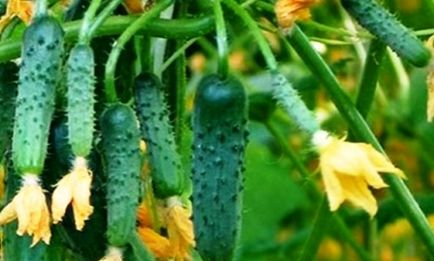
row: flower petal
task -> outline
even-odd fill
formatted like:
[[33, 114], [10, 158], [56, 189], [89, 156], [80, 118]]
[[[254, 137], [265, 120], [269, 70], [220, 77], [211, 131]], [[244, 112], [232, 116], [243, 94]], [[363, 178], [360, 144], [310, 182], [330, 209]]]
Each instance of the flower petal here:
[[68, 205], [72, 199], [72, 186], [74, 185], [72, 179], [71, 174], [67, 174], [56, 184], [56, 188], [52, 195], [52, 200], [51, 207], [52, 213], [53, 223], [56, 224], [62, 220], [65, 213]]
[[139, 227], [138, 226], [137, 231], [140, 237], [145, 244], [154, 255], [159, 259], [168, 259], [173, 258], [173, 254], [169, 240], [151, 229], [152, 228], [144, 227]]
[[374, 216], [377, 211], [377, 205], [376, 200], [369, 189], [367, 183], [362, 178], [355, 178], [343, 175], [340, 175], [339, 178], [341, 183], [343, 187], [345, 187], [344, 193], [346, 198], [353, 204], [364, 209], [369, 213], [371, 217]]
[[328, 162], [321, 162], [321, 168], [323, 180], [325, 186], [325, 190], [327, 195], [331, 211], [334, 211], [338, 209], [345, 199], [343, 191], [343, 187], [342, 189], [339, 179], [336, 176], [332, 168], [331, 168], [327, 166]]

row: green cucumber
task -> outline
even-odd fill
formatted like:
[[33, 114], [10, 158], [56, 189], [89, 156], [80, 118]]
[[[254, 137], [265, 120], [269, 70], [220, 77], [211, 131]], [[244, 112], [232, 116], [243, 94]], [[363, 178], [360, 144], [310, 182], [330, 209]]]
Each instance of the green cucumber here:
[[93, 51], [89, 45], [82, 44], [78, 44], [71, 50], [67, 65], [68, 107], [67, 105], [69, 142], [73, 152], [77, 156], [86, 157], [90, 153], [92, 146], [94, 127], [94, 88], [95, 79], [94, 72], [94, 58]]
[[172, 196], [181, 194], [183, 187], [182, 170], [180, 157], [176, 150], [175, 140], [172, 127], [169, 121], [167, 106], [161, 91], [161, 82], [154, 74], [148, 73], [143, 73], [136, 78], [136, 90], [137, 112], [141, 128], [142, 137], [147, 145], [150, 157], [150, 162], [152, 173], [152, 180], [153, 190], [156, 196], [160, 198], [166, 198]]
[[108, 242], [114, 246], [123, 246], [127, 244], [131, 234], [135, 232], [136, 213], [139, 197], [139, 179], [141, 164], [141, 159], [139, 149], [140, 136], [135, 115], [128, 106], [118, 103], [107, 108], [101, 117], [100, 123], [102, 134], [103, 153], [107, 176], [107, 190], [106, 194], [108, 215], [107, 234]]
[[14, 120], [15, 102], [17, 91], [16, 83], [17, 79], [18, 68], [16, 64], [12, 62], [0, 63], [0, 162], [3, 157], [6, 150], [9, 145], [12, 134], [13, 122]]
[[342, 0], [342, 5], [348, 12], [352, 16], [364, 27], [374, 35], [392, 48], [398, 55], [407, 60], [414, 65], [420, 67], [426, 66], [430, 60], [431, 54], [429, 51], [417, 37], [413, 34], [390, 13], [375, 0]]
[[195, 97], [193, 117], [193, 130], [194, 134], [193, 147], [193, 217], [197, 249], [204, 260], [219, 261], [232, 260], [239, 233], [242, 201], [242, 173], [244, 169], [244, 155], [247, 134], [246, 125], [247, 119], [246, 97], [243, 87], [239, 81], [231, 77], [225, 79], [218, 75], [208, 75], [200, 82]]
[[35, 18], [30, 26], [26, 28], [24, 35], [22, 53], [22, 60], [19, 72], [18, 93], [16, 106], [12, 148], [13, 150], [13, 160], [16, 168], [20, 174], [27, 173], [39, 174], [41, 173], [46, 155], [48, 135], [51, 118], [54, 111], [56, 87], [60, 78], [63, 48], [63, 37], [64, 33], [60, 25], [55, 18], [44, 16], [40, 16]]

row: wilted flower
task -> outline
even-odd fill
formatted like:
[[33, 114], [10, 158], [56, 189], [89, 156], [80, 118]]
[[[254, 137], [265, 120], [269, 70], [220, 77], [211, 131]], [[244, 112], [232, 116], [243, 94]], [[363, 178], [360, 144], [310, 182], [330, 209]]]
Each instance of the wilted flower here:
[[295, 21], [309, 19], [310, 17], [310, 12], [309, 8], [317, 1], [315, 0], [277, 0], [274, 7], [278, 24], [281, 28], [286, 29], [290, 29], [294, 25]]
[[77, 230], [82, 230], [85, 222], [93, 212], [93, 208], [90, 204], [90, 188], [92, 179], [92, 175], [86, 164], [86, 160], [81, 157], [76, 157], [73, 168], [71, 172], [63, 177], [57, 184], [52, 196], [52, 203], [51, 207], [52, 209], [53, 223], [57, 223], [61, 221], [70, 202], [72, 203], [75, 223]]
[[18, 218], [18, 225], [17, 234], [20, 235], [26, 234], [33, 236], [32, 247], [42, 239], [47, 245], [51, 239], [50, 222], [50, 217], [48, 207], [46, 203], [46, 199], [42, 189], [39, 183], [39, 176], [32, 174], [25, 174], [23, 177], [23, 182], [21, 187], [17, 194], [8, 205], [6, 205], [0, 213], [0, 225], [6, 224]]
[[170, 242], [169, 241], [166, 237], [162, 236], [149, 227], [139, 227], [138, 226], [137, 231], [141, 239], [144, 243], [155, 256], [159, 259], [169, 259], [174, 257]]
[[17, 17], [25, 23], [28, 24], [30, 23], [32, 17], [34, 5], [34, 1], [28, 0], [9, 0], [7, 3], [6, 13], [0, 18], [0, 32], [4, 27], [9, 24], [11, 20], [15, 17]]
[[166, 212], [166, 218], [167, 229], [171, 246], [176, 260], [191, 260], [190, 251], [195, 245], [194, 235], [193, 228], [193, 224], [190, 219], [191, 213], [187, 209], [182, 207], [181, 203], [177, 197], [173, 197], [168, 199], [168, 206]]
[[373, 217], [377, 211], [377, 203], [369, 187], [377, 189], [387, 187], [378, 172], [383, 172], [392, 173], [402, 178], [405, 178], [403, 172], [397, 168], [382, 154], [376, 150], [369, 144], [345, 142], [344, 140], [331, 136], [326, 131], [319, 131], [314, 134], [313, 142], [317, 147], [320, 154], [320, 167], [331, 211], [337, 210], [342, 203], [347, 200], [353, 204], [366, 210]]

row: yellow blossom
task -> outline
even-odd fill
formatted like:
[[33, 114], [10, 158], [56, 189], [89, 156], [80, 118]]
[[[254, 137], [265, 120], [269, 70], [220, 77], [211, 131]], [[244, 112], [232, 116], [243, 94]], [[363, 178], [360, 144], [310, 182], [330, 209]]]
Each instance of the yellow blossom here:
[[18, 220], [18, 225], [17, 234], [20, 235], [26, 234], [33, 236], [32, 247], [42, 239], [47, 245], [51, 239], [50, 222], [50, 217], [47, 204], [46, 203], [46, 198], [40, 185], [38, 176], [31, 174], [25, 174], [23, 177], [23, 182], [22, 186], [17, 194], [8, 205], [6, 205], [0, 213], [0, 225], [2, 225], [10, 222], [17, 218]]
[[123, 259], [122, 251], [121, 249], [116, 247], [110, 246], [107, 251], [107, 254], [99, 261], [122, 261]]
[[373, 217], [377, 211], [377, 203], [369, 187], [377, 189], [387, 187], [378, 172], [383, 172], [392, 173], [402, 178], [405, 178], [403, 172], [397, 168], [382, 154], [374, 149], [371, 145], [363, 143], [352, 143], [330, 136], [326, 131], [318, 131], [313, 138], [313, 142], [318, 148], [320, 155], [320, 167], [331, 211], [337, 210], [342, 203], [347, 200], [356, 206], [363, 208]]
[[168, 206], [165, 217], [166, 221], [168, 234], [170, 243], [176, 260], [191, 260], [190, 251], [195, 245], [194, 235], [193, 228], [193, 224], [190, 219], [191, 213], [187, 209], [182, 207], [181, 203], [177, 197], [173, 197], [168, 199]]
[[141, 239], [144, 243], [149, 249], [158, 259], [162, 259], [164, 260], [173, 258], [173, 252], [171, 248], [171, 245], [169, 241], [166, 237], [162, 236], [150, 228], [148, 227], [139, 227], [138, 226], [137, 231]]
[[28, 24], [30, 23], [32, 16], [34, 4], [34, 1], [28, 0], [9, 0], [7, 5], [6, 12], [0, 19], [0, 32], [4, 27], [9, 24], [11, 20], [15, 17], [17, 17], [25, 23]]
[[294, 25], [295, 21], [300, 20], [305, 20], [310, 18], [310, 12], [309, 8], [317, 1], [315, 0], [277, 0], [274, 7], [278, 24], [281, 28], [286, 29], [290, 29]]
[[86, 164], [86, 160], [82, 157], [77, 157], [74, 162], [74, 166], [71, 172], [63, 177], [57, 184], [52, 196], [52, 203], [51, 207], [52, 209], [53, 223], [57, 223], [61, 221], [65, 213], [67, 206], [71, 201], [74, 215], [75, 223], [77, 230], [82, 230], [85, 222], [93, 212], [93, 208], [90, 204], [90, 188], [92, 179], [92, 175]]

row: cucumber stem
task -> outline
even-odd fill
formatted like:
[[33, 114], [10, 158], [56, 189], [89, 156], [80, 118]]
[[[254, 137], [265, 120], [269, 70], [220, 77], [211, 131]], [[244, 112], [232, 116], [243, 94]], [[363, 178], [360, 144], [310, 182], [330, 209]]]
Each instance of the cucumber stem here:
[[85, 36], [89, 38], [89, 41], [96, 31], [104, 22], [123, 0], [111, 0], [107, 7], [103, 9], [99, 15], [93, 20], [87, 32], [87, 36]]
[[[365, 121], [348, 96], [342, 90], [339, 83], [329, 67], [317, 52], [313, 48], [310, 44], [305, 34], [295, 25], [292, 31], [287, 37], [287, 39], [311, 71], [322, 82], [334, 103], [342, 115], [348, 123], [356, 138], [362, 141], [370, 143], [379, 151], [384, 154], [385, 152]], [[385, 174], [384, 178], [386, 182], [390, 187], [393, 196], [399, 206], [417, 233], [421, 238], [430, 253], [434, 256], [434, 234], [427, 219], [402, 179], [390, 174]]]
[[117, 61], [125, 45], [132, 37], [138, 31], [148, 22], [171, 4], [174, 0], [163, 0], [157, 3], [152, 9], [142, 15], [124, 31], [118, 39], [113, 47], [106, 64], [105, 71], [105, 91], [107, 102], [112, 103], [116, 102], [118, 100], [115, 87], [115, 72]]
[[261, 52], [265, 59], [267, 65], [272, 72], [278, 69], [277, 62], [272, 52], [272, 51], [260, 29], [256, 23], [248, 13], [248, 12], [241, 7], [238, 3], [233, 0], [222, 0], [229, 8], [233, 10], [235, 14], [239, 16], [247, 26], [254, 36], [256, 40]]
[[34, 15], [33, 19], [47, 15], [48, 4], [47, 0], [36, 0], [35, 12]]
[[306, 261], [315, 260], [316, 254], [326, 230], [327, 227], [332, 215], [328, 207], [327, 200], [325, 196], [323, 196], [320, 203], [319, 209], [315, 218], [314, 222], [313, 227], [307, 240], [303, 246], [302, 251], [297, 261]]
[[227, 76], [229, 68], [228, 67], [228, 50], [227, 33], [222, 9], [220, 0], [213, 0], [213, 7], [215, 18], [215, 25], [217, 38], [218, 56], [218, 70], [219, 74], [225, 77]]
[[101, 0], [92, 0], [86, 12], [85, 12], [82, 24], [79, 35], [79, 43], [82, 44], [88, 44], [90, 40], [89, 29], [91, 25], [91, 22], [95, 15], [97, 10], [101, 3]]
[[[211, 31], [214, 26], [213, 16], [200, 16], [202, 17], [187, 19], [175, 19], [171, 20], [165, 19], [156, 19], [152, 20], [145, 26], [139, 30], [141, 33], [146, 32], [150, 36], [166, 38], [181, 39], [191, 38], [204, 35]], [[129, 26], [139, 18], [133, 15], [128, 16], [116, 16], [110, 17], [96, 29], [94, 36], [101, 36], [116, 35], [121, 33]], [[22, 41], [21, 42], [23, 32], [17, 33], [16, 37], [0, 42], [0, 62], [4, 62], [19, 57], [21, 49]], [[63, 24], [63, 28], [65, 32], [65, 41], [70, 42], [77, 40], [81, 26], [82, 20], [75, 20], [77, 21], [68, 22]]]

